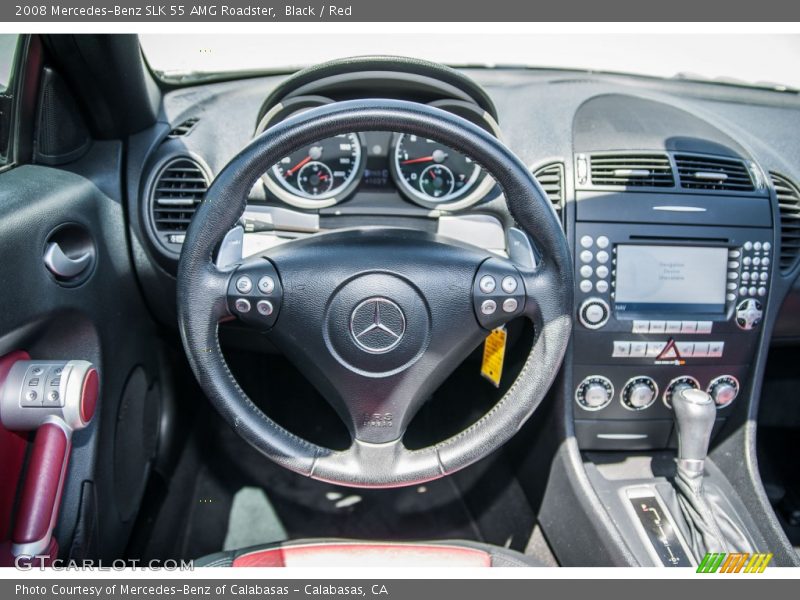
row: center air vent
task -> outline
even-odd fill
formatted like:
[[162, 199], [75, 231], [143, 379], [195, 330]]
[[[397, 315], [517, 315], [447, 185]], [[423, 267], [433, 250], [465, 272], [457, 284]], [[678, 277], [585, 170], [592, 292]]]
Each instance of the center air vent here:
[[780, 267], [783, 272], [788, 272], [794, 265], [800, 255], [800, 192], [796, 186], [783, 176], [771, 172], [772, 181], [778, 198], [780, 214], [781, 240]]
[[534, 176], [543, 189], [558, 214], [561, 215], [564, 201], [564, 171], [562, 163], [554, 163], [542, 167], [534, 172]]
[[669, 158], [663, 154], [598, 154], [590, 156], [591, 180], [593, 186], [651, 187], [673, 187], [674, 181]]
[[754, 192], [754, 186], [747, 168], [742, 161], [734, 159], [689, 155], [675, 155], [676, 165], [682, 188], [691, 189], [725, 191]]
[[153, 222], [157, 231], [163, 233], [185, 232], [197, 207], [204, 198], [209, 185], [209, 180], [204, 170], [195, 160], [184, 157], [170, 159], [161, 169], [154, 181], [150, 194], [151, 205], [153, 213]]

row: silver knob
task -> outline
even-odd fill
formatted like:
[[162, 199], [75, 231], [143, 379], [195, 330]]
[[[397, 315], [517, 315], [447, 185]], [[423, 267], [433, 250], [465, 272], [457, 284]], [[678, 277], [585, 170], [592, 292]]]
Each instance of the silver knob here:
[[613, 385], [609, 379], [600, 375], [592, 375], [585, 378], [577, 387], [575, 393], [575, 400], [582, 409], [590, 411], [596, 411], [601, 409], [608, 405], [614, 395], [614, 389]]
[[606, 404], [609, 400], [609, 396], [606, 387], [598, 383], [592, 383], [584, 390], [584, 404], [590, 408], [599, 408]]
[[641, 383], [633, 386], [629, 395], [629, 404], [635, 408], [643, 408], [651, 404], [654, 396], [652, 389], [645, 384]]
[[581, 323], [584, 327], [591, 329], [599, 329], [605, 325], [610, 315], [610, 309], [608, 304], [603, 300], [599, 298], [588, 298], [581, 306], [578, 312], [578, 316]]
[[628, 381], [624, 387], [621, 396], [622, 403], [625, 408], [636, 411], [645, 409], [652, 405], [658, 394], [658, 386], [652, 378], [645, 376], [637, 376]]
[[708, 392], [718, 408], [724, 407], [730, 404], [738, 396], [739, 390], [739, 383], [733, 376], [727, 375], [723, 375], [712, 380], [709, 385]]

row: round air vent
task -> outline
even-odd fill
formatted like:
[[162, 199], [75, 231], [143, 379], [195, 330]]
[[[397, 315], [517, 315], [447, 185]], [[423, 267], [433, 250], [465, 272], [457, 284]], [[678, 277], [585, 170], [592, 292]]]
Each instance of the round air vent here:
[[187, 229], [197, 207], [203, 200], [210, 184], [210, 179], [205, 168], [194, 158], [183, 156], [169, 159], [160, 167], [151, 185], [149, 195], [149, 203], [153, 228], [158, 238], [170, 250], [179, 252]]

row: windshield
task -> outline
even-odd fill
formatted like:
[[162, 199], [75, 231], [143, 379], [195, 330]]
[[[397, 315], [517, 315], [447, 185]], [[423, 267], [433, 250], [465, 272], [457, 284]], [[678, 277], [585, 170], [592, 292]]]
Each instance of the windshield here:
[[800, 35], [656, 34], [645, 35], [633, 34], [429, 34], [295, 34], [245, 35], [140, 35], [141, 45], [151, 67], [160, 78], [187, 81], [225, 73], [246, 71], [287, 72], [336, 58], [364, 55], [394, 55], [421, 58], [453, 66], [554, 68], [612, 72], [661, 77], [674, 77], [758, 86], [800, 88]]

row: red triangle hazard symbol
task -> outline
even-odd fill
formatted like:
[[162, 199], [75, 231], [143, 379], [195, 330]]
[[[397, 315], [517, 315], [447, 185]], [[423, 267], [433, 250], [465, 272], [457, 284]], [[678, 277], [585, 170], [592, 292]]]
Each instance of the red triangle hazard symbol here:
[[656, 360], [672, 360], [681, 359], [681, 357], [676, 346], [675, 340], [671, 337], [660, 353], [656, 358]]

